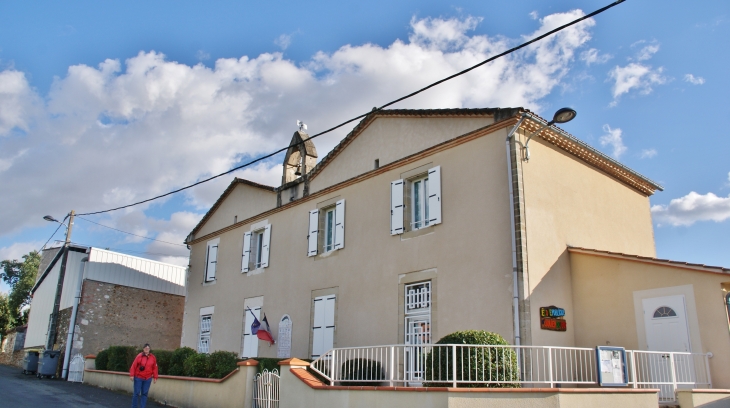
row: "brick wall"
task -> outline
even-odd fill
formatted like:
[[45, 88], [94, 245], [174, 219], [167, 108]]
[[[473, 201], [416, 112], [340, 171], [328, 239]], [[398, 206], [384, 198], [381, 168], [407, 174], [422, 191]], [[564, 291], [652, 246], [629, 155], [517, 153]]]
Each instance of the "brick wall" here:
[[[82, 290], [82, 296], [78, 310], [72, 355], [79, 353], [83, 355], [95, 354], [111, 345], [127, 345], [141, 347], [145, 343], [150, 343], [153, 349], [162, 349], [173, 350], [180, 346], [185, 297], [95, 281], [85, 279]], [[65, 337], [59, 340], [65, 342]]]

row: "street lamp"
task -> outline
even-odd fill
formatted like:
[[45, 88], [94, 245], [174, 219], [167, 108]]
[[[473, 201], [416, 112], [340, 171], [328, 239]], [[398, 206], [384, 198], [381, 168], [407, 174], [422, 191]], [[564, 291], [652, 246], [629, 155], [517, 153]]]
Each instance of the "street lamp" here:
[[566, 123], [574, 119], [578, 112], [570, 108], [562, 108], [555, 112], [552, 120], [548, 122], [536, 131], [531, 134], [527, 139], [524, 146], [525, 152], [525, 161], [529, 161], [530, 155], [528, 146], [529, 142], [532, 138], [546, 128], [551, 126], [557, 123]]

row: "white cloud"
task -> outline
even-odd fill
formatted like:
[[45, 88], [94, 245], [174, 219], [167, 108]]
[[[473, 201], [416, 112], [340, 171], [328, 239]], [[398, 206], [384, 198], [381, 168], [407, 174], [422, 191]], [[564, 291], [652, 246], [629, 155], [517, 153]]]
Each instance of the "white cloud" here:
[[654, 157], [658, 154], [657, 150], [653, 148], [649, 149], [646, 149], [642, 150], [640, 158], [641, 157], [642, 159], [646, 158], [648, 158], [650, 159]]
[[282, 34], [274, 40], [274, 44], [281, 48], [282, 50], [286, 50], [290, 45], [292, 41], [292, 36], [287, 34]]
[[644, 61], [652, 58], [655, 53], [658, 52], [660, 47], [659, 44], [652, 44], [644, 47], [637, 53], [636, 58], [639, 61]]
[[539, 17], [539, 15], [537, 11], [536, 10], [529, 13], [529, 17], [534, 20], [537, 20]]
[[[94, 211], [151, 197], [219, 173], [262, 154], [286, 145], [295, 129], [295, 119], [305, 120], [312, 134], [485, 59], [523, 40], [471, 34], [480, 19], [473, 16], [461, 19], [413, 18], [408, 41], [397, 40], [386, 47], [370, 44], [344, 46], [332, 53], [319, 52], [310, 60], [300, 64], [286, 59], [279, 53], [266, 53], [253, 57], [218, 59], [213, 66], [179, 64], [156, 52], [141, 52], [125, 61], [107, 60], [97, 66], [77, 65], [69, 67], [67, 75], [56, 80], [47, 96], [34, 91], [23, 73], [12, 70], [0, 71], [0, 160], [14, 159], [0, 176], [0, 231], [6, 234], [41, 223], [42, 215]], [[493, 62], [394, 107], [399, 108], [435, 108], [524, 106], [539, 112], [542, 99], [559, 86], [575, 62], [575, 55], [590, 39], [590, 29], [596, 22], [589, 19], [519, 52]], [[280, 182], [280, 157], [186, 191], [186, 200], [202, 211], [214, 202], [235, 175], [277, 186]], [[542, 17], [536, 31], [524, 37], [531, 38], [585, 14], [576, 10]], [[346, 127], [316, 139], [317, 150], [322, 158], [350, 129]], [[131, 232], [157, 232], [143, 214]], [[134, 214], [158, 204], [154, 203], [128, 211]], [[21, 129], [20, 137], [5, 137]]]
[[705, 83], [705, 79], [702, 77], [695, 77], [694, 75], [690, 74], [686, 74], [684, 78], [685, 81], [695, 85], [701, 85]]
[[720, 222], [724, 221], [730, 217], [730, 197], [719, 197], [712, 193], [702, 195], [693, 191], [686, 195], [686, 196], [671, 200], [669, 205], [655, 205], [651, 207], [652, 216], [657, 223], [662, 224], [669, 224], [675, 226], [689, 226], [699, 221], [711, 221]]
[[205, 50], [198, 50], [196, 54], [196, 58], [200, 61], [204, 61], [210, 59], [210, 55], [209, 53], [204, 51]]
[[593, 64], [602, 64], [614, 57], [609, 54], [600, 54], [598, 50], [594, 48], [585, 51], [581, 53], [580, 58], [585, 64], [589, 66]]
[[615, 81], [612, 91], [614, 100], [612, 101], [611, 106], [615, 106], [618, 102], [620, 96], [633, 90], [637, 90], [642, 94], [647, 94], [651, 92], [654, 85], [664, 84], [667, 80], [662, 74], [664, 68], [660, 67], [655, 69], [649, 66], [638, 63], [631, 63], [624, 67], [617, 66], [609, 72], [609, 78]]
[[619, 159], [622, 154], [628, 149], [623, 143], [622, 136], [622, 130], [619, 128], [612, 129], [607, 123], [603, 126], [603, 130], [606, 134], [600, 137], [599, 141], [602, 147], [609, 146], [613, 149], [611, 154], [614, 158]]

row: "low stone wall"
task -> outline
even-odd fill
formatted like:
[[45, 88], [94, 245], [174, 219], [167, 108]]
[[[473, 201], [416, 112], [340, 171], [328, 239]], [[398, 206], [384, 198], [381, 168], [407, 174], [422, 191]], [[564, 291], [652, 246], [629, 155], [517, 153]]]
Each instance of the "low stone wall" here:
[[[250, 359], [238, 364], [238, 368], [222, 379], [215, 379], [169, 376], [160, 375], [157, 383], [151, 386], [148, 397], [161, 403], [181, 408], [206, 408], [235, 407], [252, 408], [253, 389], [252, 383], [257, 371], [258, 362]], [[90, 385], [113, 390], [132, 393], [133, 384], [128, 373], [94, 370], [94, 356], [87, 356], [83, 382]]]
[[384, 407], [413, 408], [433, 407], [466, 408], [487, 406], [491, 408], [612, 408], [619, 407], [656, 408], [658, 400], [658, 389], [599, 388], [532, 388], [504, 389], [494, 388], [454, 388], [426, 387], [420, 388], [398, 387], [353, 387], [325, 385], [305, 369], [309, 363], [296, 359], [281, 361], [280, 400], [279, 408], [332, 407], [351, 408], [360, 407]]
[[679, 389], [677, 392], [677, 399], [681, 408], [730, 408], [730, 390], [726, 389]]
[[23, 362], [25, 355], [24, 349], [12, 352], [4, 352], [0, 353], [0, 364], [7, 365], [15, 366], [21, 368], [22, 368]]

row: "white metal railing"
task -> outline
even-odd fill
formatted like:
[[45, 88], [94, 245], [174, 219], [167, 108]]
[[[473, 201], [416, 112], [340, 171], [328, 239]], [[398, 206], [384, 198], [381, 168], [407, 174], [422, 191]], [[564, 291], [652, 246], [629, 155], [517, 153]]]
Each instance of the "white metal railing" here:
[[635, 388], [648, 388], [659, 389], [659, 402], [672, 402], [676, 400], [676, 390], [683, 388], [712, 388], [712, 384], [709, 366], [709, 355], [700, 353], [676, 352], [663, 352], [627, 350], [627, 355], [630, 383]]
[[[541, 384], [553, 387], [557, 384], [598, 384], [595, 348], [532, 346], [440, 345], [436, 344], [420, 345], [400, 345], [340, 348], [330, 350], [311, 363], [311, 368], [332, 385], [444, 386], [455, 387], [461, 384], [483, 384], [487, 387], [496, 385], [517, 387], [529, 384]], [[675, 401], [677, 388], [712, 388], [707, 354], [693, 353], [639, 351], [627, 350], [627, 369], [629, 376], [629, 386], [636, 388], [652, 388], [660, 390], [660, 402]]]

